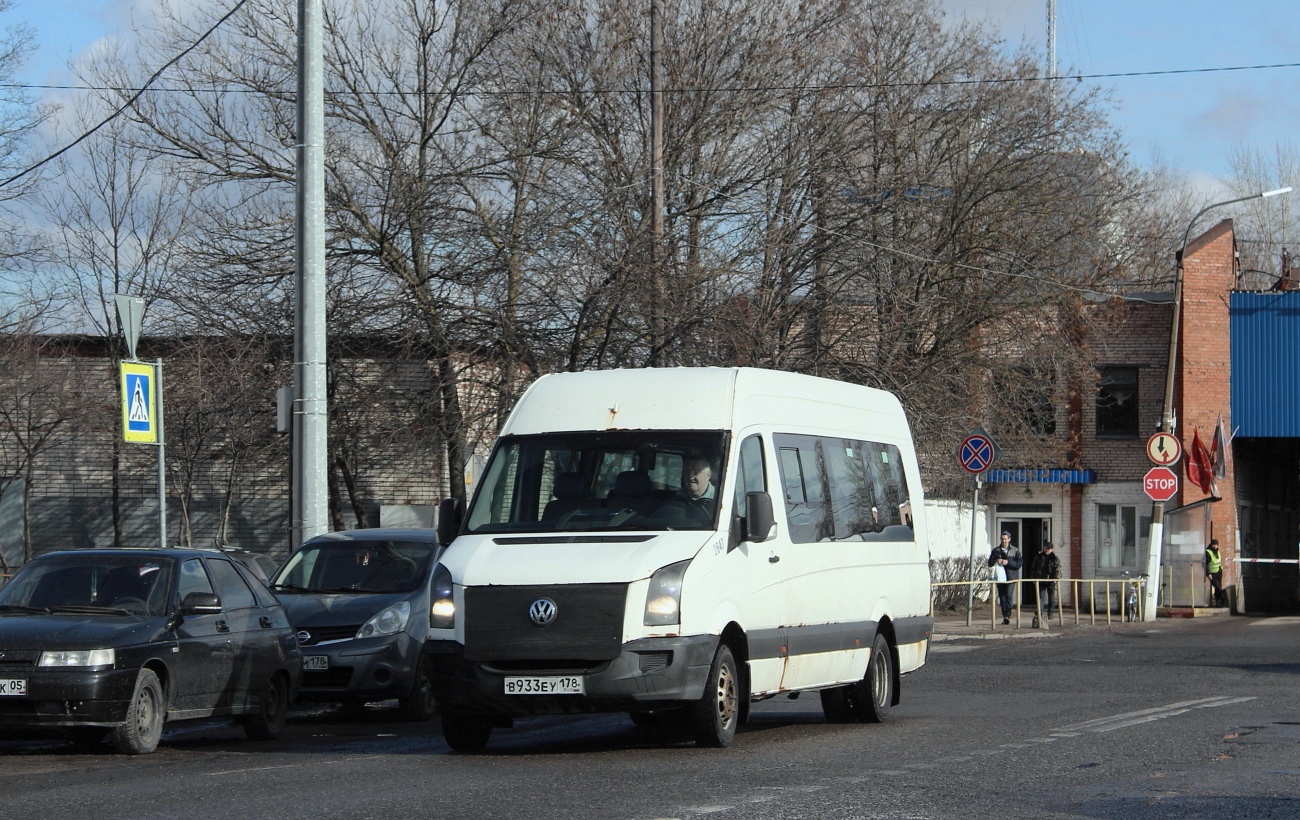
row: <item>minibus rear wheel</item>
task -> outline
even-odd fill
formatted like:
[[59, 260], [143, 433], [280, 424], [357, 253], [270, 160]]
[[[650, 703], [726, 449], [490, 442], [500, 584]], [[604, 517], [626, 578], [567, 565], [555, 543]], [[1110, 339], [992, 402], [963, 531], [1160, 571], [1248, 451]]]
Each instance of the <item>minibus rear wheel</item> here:
[[728, 746], [734, 738], [739, 723], [741, 710], [741, 681], [733, 653], [727, 644], [721, 643], [716, 651], [703, 696], [692, 708], [696, 741], [698, 746], [719, 748]]
[[884, 636], [878, 633], [875, 638], [869, 663], [865, 677], [862, 681], [854, 685], [854, 695], [851, 699], [859, 721], [871, 723], [881, 723], [886, 720], [893, 702], [894, 675], [892, 653], [888, 642]]

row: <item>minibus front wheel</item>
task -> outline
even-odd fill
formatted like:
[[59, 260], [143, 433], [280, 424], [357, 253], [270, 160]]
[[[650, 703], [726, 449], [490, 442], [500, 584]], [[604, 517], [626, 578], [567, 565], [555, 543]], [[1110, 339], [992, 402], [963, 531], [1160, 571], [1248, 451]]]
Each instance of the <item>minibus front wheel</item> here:
[[739, 672], [733, 653], [728, 644], [720, 643], [716, 651], [702, 698], [693, 707], [693, 720], [697, 746], [719, 748], [728, 746], [734, 738], [740, 720], [742, 688]]

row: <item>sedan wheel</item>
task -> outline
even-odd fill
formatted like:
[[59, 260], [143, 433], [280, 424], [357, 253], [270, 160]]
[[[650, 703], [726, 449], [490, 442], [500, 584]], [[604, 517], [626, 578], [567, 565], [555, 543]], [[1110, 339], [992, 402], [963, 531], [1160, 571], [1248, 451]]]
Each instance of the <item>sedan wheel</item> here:
[[288, 705], [287, 688], [281, 675], [274, 674], [263, 693], [256, 712], [244, 718], [244, 729], [247, 737], [252, 740], [264, 741], [277, 739], [283, 730], [287, 717]]
[[151, 753], [155, 750], [160, 739], [165, 715], [165, 709], [162, 686], [156, 674], [148, 669], [142, 669], [138, 674], [126, 721], [113, 731], [113, 741], [118, 750], [126, 754], [138, 755]]

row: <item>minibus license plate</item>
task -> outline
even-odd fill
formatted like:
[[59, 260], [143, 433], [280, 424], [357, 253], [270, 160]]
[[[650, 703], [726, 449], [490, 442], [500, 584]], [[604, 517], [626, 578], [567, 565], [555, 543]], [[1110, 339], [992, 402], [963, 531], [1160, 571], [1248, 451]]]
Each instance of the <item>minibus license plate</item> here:
[[585, 694], [584, 678], [580, 676], [545, 676], [541, 677], [504, 677], [504, 690], [506, 694], [517, 695], [548, 694]]
[[329, 666], [329, 656], [303, 656], [303, 670], [328, 670]]
[[27, 696], [27, 681], [24, 679], [0, 679], [0, 696]]

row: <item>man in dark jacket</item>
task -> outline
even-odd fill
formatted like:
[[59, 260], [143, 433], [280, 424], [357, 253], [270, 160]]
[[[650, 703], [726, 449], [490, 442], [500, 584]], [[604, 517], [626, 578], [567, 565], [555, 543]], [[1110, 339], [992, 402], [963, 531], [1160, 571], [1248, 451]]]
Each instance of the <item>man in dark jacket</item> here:
[[1003, 616], [1003, 625], [1009, 624], [1012, 605], [1012, 581], [1018, 580], [1023, 562], [1022, 551], [1011, 543], [1010, 532], [1003, 531], [1001, 535], [999, 544], [994, 547], [987, 562], [988, 567], [1002, 566], [1007, 583], [997, 583], [998, 602]]
[[1047, 621], [1051, 622], [1057, 599], [1057, 579], [1062, 578], [1061, 561], [1055, 554], [1051, 542], [1045, 542], [1042, 551], [1034, 560], [1032, 570], [1033, 577], [1043, 579], [1038, 585], [1040, 605]]

